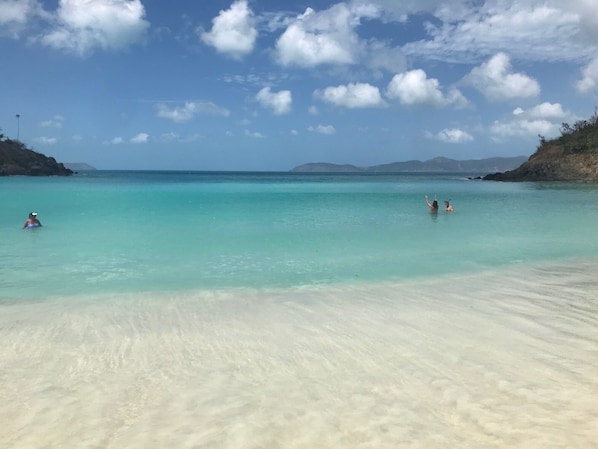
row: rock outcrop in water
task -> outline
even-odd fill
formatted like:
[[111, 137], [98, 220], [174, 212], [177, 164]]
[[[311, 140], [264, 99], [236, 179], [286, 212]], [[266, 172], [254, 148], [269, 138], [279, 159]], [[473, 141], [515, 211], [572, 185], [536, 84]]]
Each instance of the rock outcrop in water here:
[[0, 176], [22, 175], [29, 176], [68, 176], [73, 174], [74, 172], [57, 161], [53, 157], [49, 157], [28, 148], [21, 141], [7, 139], [2, 141], [0, 138]]
[[598, 182], [598, 115], [596, 111], [589, 120], [580, 120], [571, 127], [567, 123], [563, 123], [561, 130], [561, 136], [547, 141], [540, 135], [540, 144], [534, 154], [518, 168], [502, 173], [488, 174], [482, 179], [500, 181], [556, 181], [579, 182]]

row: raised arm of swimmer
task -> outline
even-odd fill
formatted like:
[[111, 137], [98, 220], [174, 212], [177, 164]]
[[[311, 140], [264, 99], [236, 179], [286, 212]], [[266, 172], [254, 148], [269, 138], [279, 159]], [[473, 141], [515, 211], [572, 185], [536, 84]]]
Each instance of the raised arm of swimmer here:
[[425, 199], [426, 203], [430, 209], [430, 212], [438, 212], [438, 202], [436, 196], [435, 197], [433, 202], [431, 204], [427, 195], [425, 195]]

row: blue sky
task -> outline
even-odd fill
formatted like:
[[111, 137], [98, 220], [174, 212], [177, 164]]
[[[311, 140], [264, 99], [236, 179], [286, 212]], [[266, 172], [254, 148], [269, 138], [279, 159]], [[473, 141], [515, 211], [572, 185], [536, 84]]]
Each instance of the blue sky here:
[[362, 166], [441, 156], [457, 159], [478, 159], [496, 156], [532, 155], [539, 143], [538, 134], [549, 138], [559, 135], [560, 125], [591, 116], [598, 105], [598, 0], [468, 0], [349, 0], [341, 2], [318, 0], [202, 0], [0, 0], [0, 127], [3, 133], [63, 162], [86, 162], [100, 169], [285, 170], [306, 162], [349, 163]]

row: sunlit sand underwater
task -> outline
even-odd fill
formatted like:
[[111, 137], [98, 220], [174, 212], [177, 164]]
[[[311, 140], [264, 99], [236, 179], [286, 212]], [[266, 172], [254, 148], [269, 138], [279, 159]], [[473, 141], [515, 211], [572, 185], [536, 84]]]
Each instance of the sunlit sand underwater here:
[[598, 290], [595, 259], [494, 270], [490, 272], [413, 281], [299, 287], [280, 289], [234, 289], [56, 298], [40, 301], [6, 301], [0, 305], [0, 447], [5, 448], [454, 448], [593, 448], [598, 442]]

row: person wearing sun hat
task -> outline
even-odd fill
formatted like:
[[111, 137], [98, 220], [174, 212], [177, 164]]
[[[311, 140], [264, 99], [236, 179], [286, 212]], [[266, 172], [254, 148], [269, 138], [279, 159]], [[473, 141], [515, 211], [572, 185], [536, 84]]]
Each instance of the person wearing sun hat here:
[[30, 212], [28, 219], [24, 222], [23, 228], [32, 228], [41, 227], [42, 225], [40, 221], [38, 220], [36, 212]]

